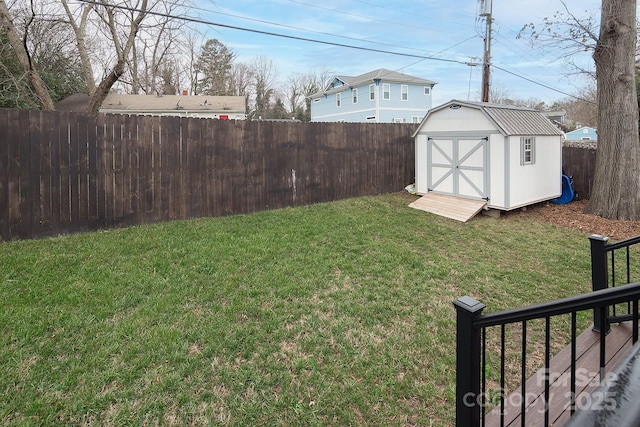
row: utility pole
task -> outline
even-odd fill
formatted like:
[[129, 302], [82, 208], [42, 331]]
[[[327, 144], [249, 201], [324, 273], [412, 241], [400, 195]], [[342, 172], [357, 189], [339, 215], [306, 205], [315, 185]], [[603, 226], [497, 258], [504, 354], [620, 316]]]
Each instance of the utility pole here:
[[491, 53], [492, 17], [492, 0], [480, 0], [480, 16], [486, 18], [486, 35], [484, 41], [484, 52], [482, 84], [482, 102], [489, 102], [490, 74]]

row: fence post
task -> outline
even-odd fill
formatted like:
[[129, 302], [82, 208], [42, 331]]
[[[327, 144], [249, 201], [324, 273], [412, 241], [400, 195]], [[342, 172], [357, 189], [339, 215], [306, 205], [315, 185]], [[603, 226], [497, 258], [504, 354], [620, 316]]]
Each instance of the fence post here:
[[[592, 281], [592, 290], [595, 291], [608, 288], [608, 270], [606, 246], [609, 238], [601, 235], [594, 234], [588, 237], [591, 243], [591, 259]], [[609, 308], [605, 307], [606, 314], [605, 319], [605, 325], [601, 324], [600, 308], [594, 309], [594, 324], [593, 331], [598, 332], [604, 331], [607, 334], [610, 330], [608, 316]]]
[[480, 397], [481, 331], [474, 326], [474, 320], [480, 317], [482, 310], [487, 306], [468, 296], [464, 296], [453, 302], [457, 312], [456, 352], [456, 426], [480, 426]]

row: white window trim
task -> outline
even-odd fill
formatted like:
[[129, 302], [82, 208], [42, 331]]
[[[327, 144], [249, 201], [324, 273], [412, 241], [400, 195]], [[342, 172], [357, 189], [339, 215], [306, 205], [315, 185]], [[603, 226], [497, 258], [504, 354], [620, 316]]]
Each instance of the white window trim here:
[[421, 123], [423, 118], [422, 116], [412, 116], [412, 123], [416, 124], [417, 123]]
[[401, 101], [408, 101], [409, 90], [408, 89], [408, 85], [401, 85]]
[[370, 84], [369, 87], [369, 100], [375, 100], [375, 84]]
[[357, 104], [358, 102], [358, 90], [359, 89], [356, 88], [352, 89], [352, 102], [353, 104]]
[[390, 100], [391, 96], [390, 94], [391, 92], [390, 84], [388, 83], [383, 83], [383, 99], [386, 100]]
[[341, 107], [341, 93], [336, 93], [336, 107]]
[[430, 95], [431, 93], [431, 87], [427, 86], [425, 86], [424, 89], [424, 95]]
[[527, 165], [531, 165], [535, 164], [535, 149], [536, 144], [535, 137], [531, 136], [524, 136], [520, 138], [520, 162], [522, 166]]

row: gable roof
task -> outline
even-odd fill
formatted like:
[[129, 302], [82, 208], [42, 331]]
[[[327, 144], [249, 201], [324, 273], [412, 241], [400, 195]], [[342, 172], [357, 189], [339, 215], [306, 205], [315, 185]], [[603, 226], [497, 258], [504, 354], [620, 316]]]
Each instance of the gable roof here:
[[104, 112], [115, 111], [148, 112], [162, 112], [180, 110], [197, 111], [204, 112], [208, 111], [212, 112], [217, 111], [245, 111], [245, 98], [241, 96], [216, 96], [174, 95], [161, 95], [163, 96], [149, 95], [109, 94], [102, 104], [100, 110]]
[[[319, 92], [310, 96], [312, 98], [317, 97], [321, 95], [334, 93], [343, 91], [345, 86], [354, 87], [372, 83], [377, 80], [384, 82], [388, 82], [419, 85], [432, 86], [438, 83], [433, 81], [382, 68], [356, 76], [336, 75], [327, 86], [324, 91]], [[343, 86], [332, 87], [333, 83], [337, 80], [345, 84]]]
[[479, 110], [492, 121], [503, 135], [520, 135], [561, 136], [565, 134], [553, 124], [541, 111], [529, 108], [507, 105], [476, 102], [453, 100], [438, 107], [431, 109], [424, 118], [422, 122], [414, 134], [414, 136], [418, 133], [431, 114], [437, 111], [457, 105], [464, 107], [471, 108]]

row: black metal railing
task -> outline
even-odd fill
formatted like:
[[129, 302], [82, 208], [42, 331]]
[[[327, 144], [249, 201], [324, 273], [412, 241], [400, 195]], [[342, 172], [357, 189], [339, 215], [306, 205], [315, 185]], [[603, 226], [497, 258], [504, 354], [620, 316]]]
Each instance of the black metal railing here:
[[[589, 237], [591, 245], [592, 289], [596, 291], [629, 283], [640, 280], [640, 273], [638, 269], [640, 265], [640, 246], [634, 246], [640, 244], [640, 236], [630, 238], [614, 243], [609, 243], [609, 238], [604, 236], [594, 234]], [[627, 303], [626, 306], [614, 306], [605, 308], [606, 316], [603, 322], [599, 313], [594, 312], [594, 330], [598, 332], [602, 330], [609, 332], [611, 323], [620, 323], [631, 319], [631, 306]]]
[[[527, 322], [536, 319], [545, 319], [545, 347], [544, 410], [545, 426], [549, 425], [550, 354], [551, 340], [550, 327], [551, 317], [566, 315], [571, 315], [571, 364], [570, 371], [571, 403], [571, 414], [575, 412], [576, 370], [576, 342], [577, 316], [579, 312], [595, 310], [599, 315], [601, 324], [605, 322], [607, 307], [623, 303], [631, 303], [633, 339], [634, 344], [638, 338], [638, 301], [640, 297], [640, 282], [595, 291], [590, 293], [531, 306], [483, 315], [484, 304], [468, 296], [460, 298], [453, 303], [457, 311], [456, 407], [456, 426], [481, 426], [485, 424], [486, 409], [488, 405], [486, 388], [487, 330], [493, 327], [500, 327], [500, 402], [490, 402], [500, 406], [500, 416], [504, 417], [505, 395], [505, 325], [521, 322], [522, 330], [520, 376], [522, 397], [527, 396], [526, 386], [527, 374]], [[600, 334], [600, 381], [602, 381], [606, 364], [605, 354], [606, 334]], [[521, 425], [525, 426], [526, 399], [521, 398]], [[503, 417], [500, 425], [504, 425]]]

